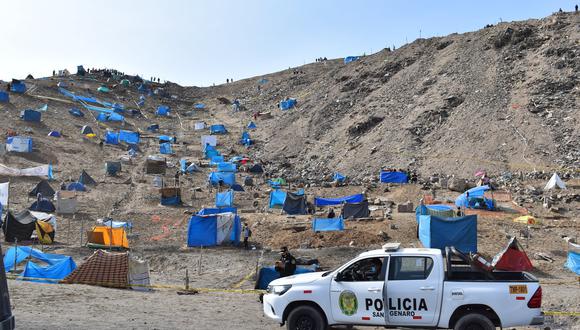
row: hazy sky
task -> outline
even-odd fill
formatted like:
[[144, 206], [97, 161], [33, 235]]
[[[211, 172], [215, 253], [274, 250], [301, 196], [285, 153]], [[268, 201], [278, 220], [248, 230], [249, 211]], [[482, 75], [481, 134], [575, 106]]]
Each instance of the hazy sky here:
[[558, 0], [546, 1], [536, 0], [436, 1], [402, 0], [398, 1], [376, 0], [206, 0], [162, 0], [19, 0], [3, 2], [0, 9], [1, 34], [0, 43], [0, 79], [23, 78], [29, 73], [38, 76], [49, 76], [53, 70], [66, 68], [76, 73], [76, 65], [116, 68], [130, 74], [139, 74], [147, 78], [155, 76], [185, 85], [207, 86], [212, 83], [223, 83], [228, 78], [240, 79], [277, 71], [310, 62], [321, 55], [331, 58], [375, 52], [387, 46], [399, 46], [420, 37], [441, 36], [451, 33], [477, 30], [489, 23], [545, 17], [561, 8], [572, 11], [575, 2]]

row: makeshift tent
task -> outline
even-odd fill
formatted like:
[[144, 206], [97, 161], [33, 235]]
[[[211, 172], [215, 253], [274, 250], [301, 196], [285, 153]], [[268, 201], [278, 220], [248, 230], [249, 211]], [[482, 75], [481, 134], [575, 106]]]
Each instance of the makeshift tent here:
[[130, 288], [141, 291], [150, 289], [146, 287], [150, 285], [149, 268], [148, 263], [131, 256], [128, 252], [122, 253], [115, 253], [102, 250], [96, 250], [93, 255], [62, 281], [62, 283], [73, 284], [83, 284], [117, 288]]
[[97, 120], [102, 122], [113, 121], [124, 121], [124, 117], [118, 114], [114, 113], [105, 113], [101, 112], [97, 117]]
[[344, 182], [346, 180], [346, 176], [345, 176], [340, 173], [336, 172], [333, 176], [333, 180], [340, 183]]
[[264, 171], [262, 165], [261, 165], [257, 163], [248, 169], [249, 172], [254, 173], [263, 173]]
[[168, 142], [173, 143], [175, 142], [175, 138], [173, 137], [164, 135], [160, 135], [158, 138], [161, 143]]
[[208, 135], [205, 135], [201, 136], [201, 144], [204, 149], [207, 148], [208, 144], [212, 147], [216, 147], [217, 145], [217, 137], [215, 136]]
[[148, 156], [145, 163], [145, 170], [146, 174], [165, 174], [166, 172], [167, 166], [166, 159], [161, 157], [152, 156]]
[[221, 163], [224, 163], [224, 157], [220, 155], [214, 155], [216, 156], [211, 156], [210, 159], [209, 165], [212, 166], [216, 166]]
[[24, 82], [21, 81], [16, 79], [12, 79], [12, 81], [10, 85], [10, 91], [16, 93], [22, 94], [26, 92], [27, 88]]
[[36, 218], [32, 216], [28, 210], [24, 210], [14, 214], [10, 211], [7, 211], [4, 222], [2, 223], [2, 227], [4, 234], [6, 242], [14, 242], [16, 238], [18, 242], [30, 240], [32, 234], [35, 229]]
[[217, 192], [216, 195], [215, 206], [219, 208], [224, 207], [232, 207], [233, 205], [234, 198], [234, 194], [233, 190], [227, 190], [229, 191], [221, 192]]
[[257, 125], [252, 121], [250, 121], [247, 126], [247, 129], [256, 129], [257, 127]]
[[45, 198], [41, 198], [40, 200], [36, 200], [29, 208], [29, 210], [33, 211], [42, 212], [53, 212], [56, 210], [55, 206], [49, 199]]
[[73, 214], [77, 212], [78, 206], [76, 196], [74, 192], [63, 191], [59, 191], [55, 194], [56, 196], [56, 212], [59, 214]]
[[[55, 283], [64, 278], [76, 269], [76, 265], [72, 257], [64, 255], [45, 253], [39, 250], [24, 246], [10, 247], [6, 252], [4, 258], [4, 267], [6, 272], [13, 270], [16, 265], [26, 262], [23, 272], [18, 275], [20, 279], [28, 280], [37, 282], [48, 283]], [[38, 264], [39, 261], [44, 263], [44, 265]], [[52, 279], [53, 281], [39, 279]]]
[[101, 222], [103, 223], [101, 224], [106, 227], [119, 228], [131, 229], [133, 227], [131, 222], [121, 221], [117, 221], [110, 219], [106, 221]]
[[159, 105], [156, 112], [156, 115], [161, 116], [167, 116], [169, 113], [170, 112], [170, 108], [169, 107], [164, 105]]
[[124, 142], [130, 144], [138, 144], [140, 141], [140, 136], [138, 132], [136, 132], [125, 130], [120, 130], [119, 133], [119, 140], [120, 142]]
[[58, 131], [53, 131], [55, 130], [51, 131], [47, 134], [47, 136], [52, 137], [60, 137], [62, 136], [60, 132]]
[[86, 125], [84, 125], [81, 130], [81, 134], [85, 134], [83, 135], [94, 133], [94, 132], [90, 126]]
[[196, 103], [194, 106], [195, 109], [203, 109], [205, 108], [205, 104], [201, 103]]
[[485, 185], [469, 189], [465, 192], [456, 198], [455, 203], [456, 206], [466, 208], [484, 209], [493, 210], [495, 209], [495, 201], [484, 196], [485, 191], [490, 190], [489, 186]]
[[180, 188], [174, 187], [169, 187], [165, 188], [162, 188], [158, 191], [160, 191], [160, 201], [161, 205], [167, 206], [171, 206], [180, 205], [182, 201], [181, 200], [181, 192]]
[[345, 64], [352, 62], [357, 61], [361, 58], [358, 56], [348, 56], [344, 58], [344, 64]]
[[47, 222], [43, 221], [36, 221], [35, 226], [37, 237], [39, 241], [43, 244], [51, 244], [54, 242], [55, 230], [51, 224]]
[[198, 215], [210, 215], [222, 213], [232, 213], [237, 214], [237, 208], [235, 207], [224, 207], [222, 208], [204, 208], [200, 210], [197, 214]]
[[121, 166], [121, 162], [111, 161], [107, 161], [105, 164], [105, 170], [106, 174], [110, 176], [114, 176], [118, 174], [117, 173], [121, 171], [122, 167]]
[[[270, 267], [264, 267], [260, 268], [256, 281], [255, 289], [263, 290], [267, 289], [269, 283], [281, 277], [280, 276], [279, 272], [274, 269], [276, 268], [272, 266]], [[317, 271], [317, 265], [312, 265], [310, 266], [297, 266], [296, 270], [295, 270], [294, 274], [300, 274], [309, 273]]]
[[194, 125], [194, 130], [201, 130], [205, 129], [205, 122], [196, 122]]
[[297, 103], [297, 100], [292, 98], [286, 100], [280, 101], [279, 106], [280, 109], [283, 110], [287, 110], [295, 107]]
[[315, 197], [315, 205], [319, 207], [324, 206], [328, 206], [339, 205], [343, 203], [359, 203], [363, 201], [364, 199], [364, 195], [362, 194], [358, 194], [354, 195], [336, 198], [329, 198]]
[[408, 176], [407, 174], [402, 172], [388, 171], [381, 171], [380, 176], [380, 182], [383, 183], [408, 183]]
[[86, 189], [85, 185], [79, 182], [72, 182], [67, 185], [66, 188], [67, 191], [78, 191], [83, 192], [81, 191], [86, 191]]
[[6, 151], [10, 152], [11, 151], [15, 152], [28, 153], [32, 152], [33, 148], [33, 145], [32, 138], [28, 137], [16, 136], [12, 136], [14, 137], [7, 137], [6, 144]]
[[282, 185], [286, 185], [287, 184], [286, 180], [280, 177], [279, 177], [277, 178], [276, 178], [268, 180], [268, 182], [272, 188], [279, 189]]
[[342, 217], [336, 218], [315, 218], [312, 223], [312, 227], [314, 232], [329, 231], [340, 231], [344, 230], [344, 221]]
[[41, 112], [29, 109], [27, 109], [22, 111], [21, 110], [20, 118], [25, 121], [32, 122], [40, 122], [41, 120]]
[[182, 173], [189, 174], [196, 172], [197, 172], [200, 170], [198, 166], [195, 163], [186, 161], [186, 159], [181, 159], [180, 162], [180, 168], [182, 172]]
[[153, 124], [149, 126], [146, 129], [146, 130], [151, 132], [155, 132], [159, 131], [159, 124]]
[[451, 218], [455, 216], [455, 212], [451, 206], [438, 204], [432, 205], [419, 205], [415, 210], [417, 223], [419, 223], [419, 216], [424, 215], [433, 215], [446, 218]]
[[470, 215], [462, 217], [452, 218], [445, 218], [428, 215], [421, 215], [419, 218], [419, 238], [424, 247], [429, 248], [436, 248], [444, 250], [446, 246], [453, 246], [463, 252], [477, 252], [477, 215]]
[[220, 184], [220, 182], [225, 185], [231, 186], [235, 184], [235, 173], [231, 172], [211, 172], [209, 175], [209, 180], [210, 184], [215, 186]]
[[343, 203], [341, 212], [342, 218], [347, 219], [354, 218], [352, 219], [364, 218], [368, 218], [370, 215], [369, 204], [367, 200], [365, 200], [359, 203]]
[[512, 237], [505, 248], [493, 258], [492, 265], [495, 270], [512, 271], [530, 271], [533, 269], [533, 265], [522, 247], [517, 240], [516, 237]]
[[83, 65], [79, 65], [78, 67], [77, 65], [77, 75], [80, 76], [84, 76], [86, 74], [86, 70], [84, 69]]
[[245, 191], [243, 187], [241, 185], [237, 184], [233, 184], [232, 186], [231, 184], [231, 189], [234, 191], [240, 192], [244, 192]]
[[568, 242], [568, 251], [567, 260], [565, 266], [567, 268], [571, 271], [578, 275], [580, 275], [580, 245], [570, 242]]
[[0, 103], [9, 103], [9, 94], [7, 92], [1, 91], [0, 92]]
[[173, 152], [171, 143], [167, 142], [163, 143], [162, 142], [159, 146], [160, 153], [163, 154], [172, 154]]
[[274, 190], [270, 192], [269, 203], [269, 208], [282, 208], [284, 205], [287, 193], [285, 191], [279, 190]]
[[87, 246], [93, 248], [109, 248], [107, 247], [116, 248], [129, 248], [129, 243], [127, 238], [126, 233], [124, 228], [113, 228], [105, 226], [95, 226], [91, 230], [87, 232], [87, 240], [88, 238]]
[[78, 182], [84, 185], [89, 185], [96, 186], [97, 184], [97, 182], [84, 170], [82, 170]]
[[234, 163], [228, 162], [219, 162], [217, 165], [217, 171], [220, 172], [236, 172], [236, 166]]
[[241, 229], [241, 222], [239, 217], [232, 213], [221, 213], [219, 214], [203, 216], [197, 215], [192, 216], [189, 221], [187, 244], [190, 247], [226, 245], [230, 244], [237, 245], [239, 244]]
[[52, 170], [52, 165], [44, 165], [31, 168], [20, 169], [12, 168], [6, 166], [0, 163], [0, 175], [11, 176], [45, 176], [52, 180], [53, 175]]
[[44, 197], [48, 198], [52, 198], [55, 194], [54, 190], [50, 185], [47, 180], [41, 180], [35, 187], [34, 189], [30, 191], [28, 195], [31, 197], [37, 197], [39, 193]]
[[215, 125], [211, 125], [210, 128], [210, 134], [226, 134], [227, 132], [227, 131], [226, 127], [222, 124], [217, 124]]
[[545, 184], [544, 190], [546, 191], [554, 189], [566, 189], [566, 185], [565, 184], [558, 175], [557, 173], [554, 173], [546, 185]]
[[306, 195], [298, 195], [293, 193], [287, 192], [282, 209], [289, 215], [297, 215], [306, 214]]

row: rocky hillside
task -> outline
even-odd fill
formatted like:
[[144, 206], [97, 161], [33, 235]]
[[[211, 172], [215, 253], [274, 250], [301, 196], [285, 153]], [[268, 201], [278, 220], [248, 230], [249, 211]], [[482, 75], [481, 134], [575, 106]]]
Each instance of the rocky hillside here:
[[[580, 164], [580, 115], [578, 108], [580, 97], [580, 15], [563, 12], [543, 19], [499, 24], [473, 32], [419, 40], [393, 51], [387, 49], [345, 65], [341, 59], [315, 63], [281, 72], [214, 87], [188, 90], [189, 95], [208, 100], [223, 97], [229, 99], [238, 98], [247, 111], [229, 115], [239, 123], [246, 123], [254, 112], [271, 112], [273, 119], [258, 118], [257, 147], [251, 150], [257, 158], [273, 162], [272, 172], [289, 177], [319, 179], [336, 171], [361, 179], [376, 175], [381, 167], [416, 168], [423, 174], [441, 173], [470, 176], [478, 169], [486, 169], [492, 172], [548, 170], [555, 168], [577, 169]], [[286, 97], [297, 98], [298, 107], [284, 112], [277, 109], [277, 102]], [[269, 81], [258, 88], [258, 81], [263, 78]]]

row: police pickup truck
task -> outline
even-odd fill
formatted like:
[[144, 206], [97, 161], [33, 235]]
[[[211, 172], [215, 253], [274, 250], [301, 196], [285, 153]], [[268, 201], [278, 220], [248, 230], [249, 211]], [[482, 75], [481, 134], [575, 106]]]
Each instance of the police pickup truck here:
[[333, 271], [302, 274], [281, 278], [271, 282], [263, 299], [263, 308], [265, 315], [292, 330], [321, 330], [333, 325], [353, 325], [417, 328], [490, 329], [515, 326], [540, 325], [544, 319], [541, 309], [542, 291], [537, 279], [531, 274], [524, 272], [491, 271], [477, 263], [477, 259], [464, 254], [452, 247], [447, 247], [444, 256], [440, 249], [410, 248], [401, 248], [399, 243], [385, 244], [382, 249], [365, 252]]

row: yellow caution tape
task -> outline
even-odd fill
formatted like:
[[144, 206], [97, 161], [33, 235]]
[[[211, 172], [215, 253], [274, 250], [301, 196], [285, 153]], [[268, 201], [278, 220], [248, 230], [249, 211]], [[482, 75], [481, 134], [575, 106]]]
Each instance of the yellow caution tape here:
[[544, 315], [557, 316], [580, 316], [580, 312], [562, 312], [550, 311], [546, 311], [545, 310]]

